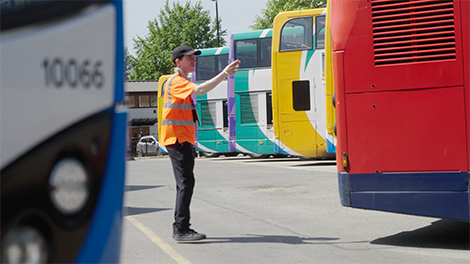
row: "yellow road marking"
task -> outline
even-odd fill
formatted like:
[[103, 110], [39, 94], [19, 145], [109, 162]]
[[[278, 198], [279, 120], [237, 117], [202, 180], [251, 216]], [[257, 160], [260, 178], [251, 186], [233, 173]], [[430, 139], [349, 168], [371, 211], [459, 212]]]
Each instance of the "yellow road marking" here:
[[168, 255], [176, 261], [177, 263], [182, 264], [191, 264], [191, 262], [181, 255], [151, 230], [147, 227], [131, 216], [125, 216], [126, 219], [139, 229], [148, 237], [160, 248]]

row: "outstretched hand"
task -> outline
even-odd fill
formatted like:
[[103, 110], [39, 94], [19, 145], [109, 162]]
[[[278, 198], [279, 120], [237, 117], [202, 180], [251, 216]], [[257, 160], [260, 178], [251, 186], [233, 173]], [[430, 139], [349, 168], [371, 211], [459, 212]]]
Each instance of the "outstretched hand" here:
[[225, 67], [224, 71], [228, 73], [229, 75], [230, 76], [231, 76], [237, 72], [239, 67], [240, 61], [241, 60], [236, 60], [234, 61]]

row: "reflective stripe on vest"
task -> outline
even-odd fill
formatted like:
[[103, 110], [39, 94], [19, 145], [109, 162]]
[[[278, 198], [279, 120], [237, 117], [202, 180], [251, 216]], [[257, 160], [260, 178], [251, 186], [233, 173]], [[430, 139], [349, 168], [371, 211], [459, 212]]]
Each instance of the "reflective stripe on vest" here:
[[[163, 107], [166, 108], [174, 109], [187, 110], [191, 110], [192, 108], [193, 107], [189, 104], [177, 104], [167, 103], [167, 102], [163, 104]], [[186, 100], [185, 101], [186, 103]]]
[[189, 126], [193, 126], [195, 125], [193, 120], [181, 120], [165, 119], [166, 120], [162, 120], [162, 125], [178, 125]]
[[167, 86], [166, 92], [168, 95], [168, 102], [171, 102], [172, 97], [171, 96], [171, 87], [173, 80], [178, 76], [174, 76], [169, 80], [168, 84], [168, 88]]
[[[187, 99], [184, 100], [183, 103], [171, 103], [172, 96], [171, 95], [171, 87], [173, 80], [178, 76], [174, 76], [169, 80], [166, 92], [168, 95], [167, 102], [163, 102], [163, 108], [174, 109], [176, 109], [188, 111], [192, 109], [192, 105], [191, 104], [187, 104]], [[169, 119], [165, 119], [163, 120], [162, 121], [162, 125], [173, 125], [190, 126], [194, 126], [194, 120], [181, 120]]]

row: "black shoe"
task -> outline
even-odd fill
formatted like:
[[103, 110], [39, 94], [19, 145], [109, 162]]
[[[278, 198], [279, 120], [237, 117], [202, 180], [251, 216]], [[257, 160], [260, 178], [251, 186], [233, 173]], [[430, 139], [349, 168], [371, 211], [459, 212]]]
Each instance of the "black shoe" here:
[[206, 236], [207, 235], [198, 233], [194, 230], [190, 229], [188, 232], [182, 233], [175, 233], [173, 234], [173, 238], [177, 241], [192, 241], [201, 240], [206, 238]]

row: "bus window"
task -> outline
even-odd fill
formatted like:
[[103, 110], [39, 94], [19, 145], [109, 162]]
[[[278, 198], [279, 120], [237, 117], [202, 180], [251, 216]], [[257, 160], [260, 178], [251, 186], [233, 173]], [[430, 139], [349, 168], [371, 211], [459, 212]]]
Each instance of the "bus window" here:
[[228, 54], [223, 54], [225, 55], [221, 55], [217, 56], [217, 58], [218, 70], [216, 74], [222, 71], [228, 64]]
[[239, 68], [253, 68], [257, 67], [258, 56], [257, 55], [257, 39], [253, 39], [249, 40], [242, 40], [236, 41], [236, 59], [239, 59], [241, 62]]
[[310, 109], [310, 96], [309, 81], [294, 81], [292, 82], [293, 94], [292, 92], [293, 98], [293, 107], [295, 111], [309, 111]]
[[201, 104], [201, 127], [215, 127], [216, 125], [216, 102], [200, 101], [202, 102], [198, 102]]
[[217, 73], [215, 72], [216, 68], [216, 57], [214, 56], [202, 56], [196, 58], [197, 62], [197, 70], [196, 75], [197, 81], [206, 80], [208, 80], [214, 77]]
[[252, 94], [247, 93], [243, 94], [240, 94], [240, 113], [241, 111], [240, 120], [241, 124], [254, 124], [258, 123], [259, 119], [258, 102], [258, 94]]
[[224, 55], [204, 56], [200, 56], [196, 57], [197, 62], [196, 73], [196, 81], [198, 82], [212, 79], [214, 77], [226, 67], [228, 63], [228, 54], [222, 54]]
[[267, 114], [267, 124], [273, 124], [273, 119], [272, 102], [272, 92], [268, 92], [267, 94], [266, 92], [266, 96]]
[[296, 18], [292, 19], [286, 23], [283, 27], [281, 31], [280, 47], [280, 51], [302, 50], [311, 49], [313, 48], [312, 30], [313, 21], [312, 17], [304, 17], [300, 18]]
[[228, 104], [227, 100], [223, 100], [222, 104], [223, 106], [223, 126], [224, 128], [228, 128]]
[[325, 16], [318, 16], [314, 19], [316, 20], [315, 25], [315, 44], [316, 49], [324, 49], [325, 47]]
[[270, 67], [271, 65], [271, 46], [272, 38], [262, 38], [264, 39], [260, 39], [260, 67]]

